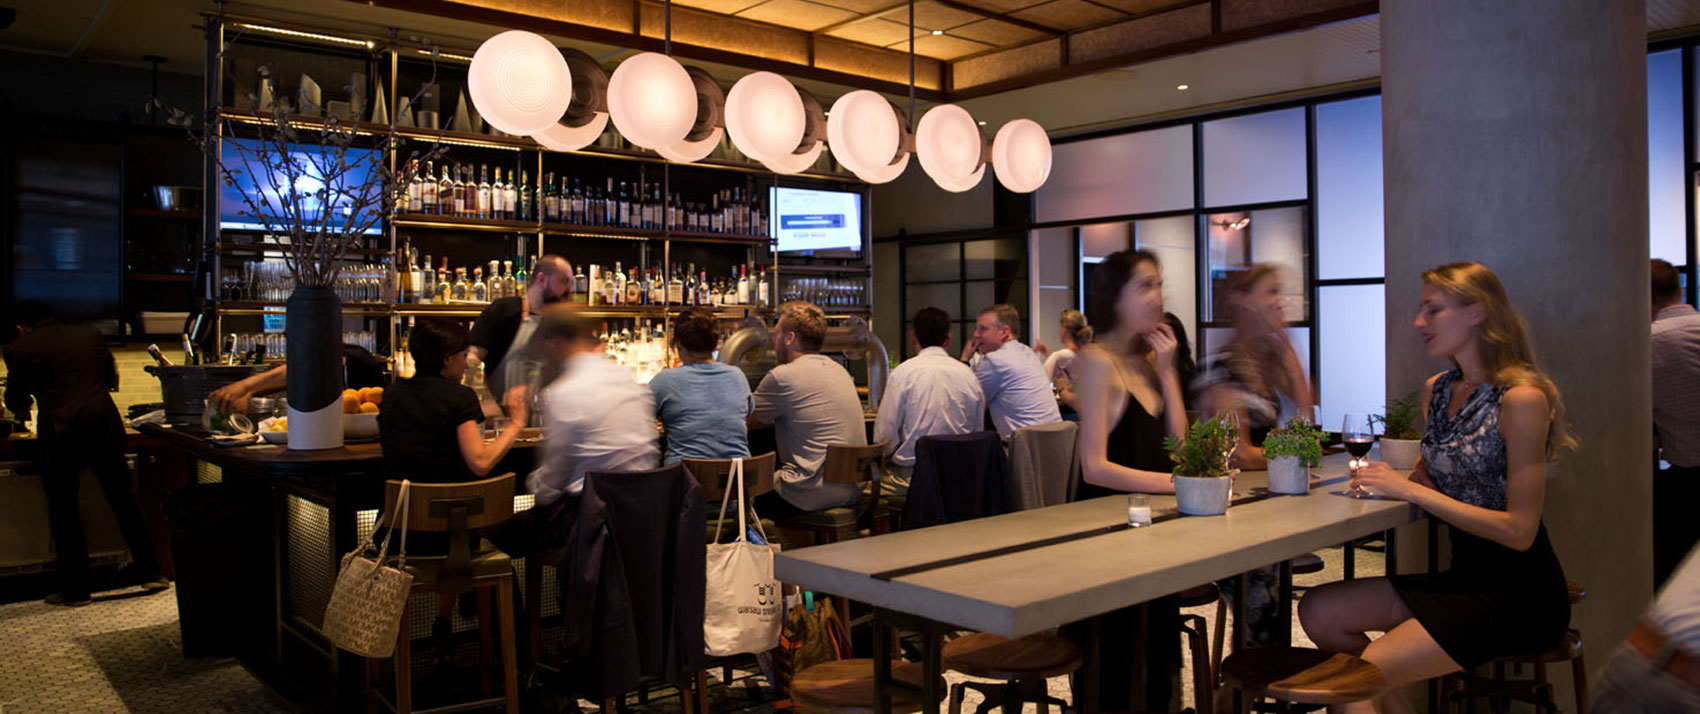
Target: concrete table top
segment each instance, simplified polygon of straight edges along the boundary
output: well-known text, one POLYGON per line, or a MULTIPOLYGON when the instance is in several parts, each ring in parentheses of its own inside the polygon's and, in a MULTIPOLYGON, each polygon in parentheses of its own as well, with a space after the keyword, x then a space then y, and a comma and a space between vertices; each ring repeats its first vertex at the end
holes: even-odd
MULTIPOLYGON (((1400 501, 1349 498, 1332 493, 1344 489, 1344 482, 1314 488, 1307 496, 1275 496, 1231 506, 1226 515, 1211 517, 1184 516, 1142 528, 1116 531, 1070 541, 911 572, 891 572, 1126 522, 1126 497, 1116 496, 785 552, 775 559, 778 580, 899 612, 1006 637, 1020 637, 1146 601, 1421 519, 1420 509, 1400 501)), ((1243 472, 1235 485, 1236 498, 1244 499, 1266 482, 1264 472, 1243 472)), ((1325 480, 1345 475, 1347 456, 1331 455, 1314 471, 1325 480)), ((1176 507, 1172 496, 1152 495, 1152 508, 1159 518, 1176 507)))

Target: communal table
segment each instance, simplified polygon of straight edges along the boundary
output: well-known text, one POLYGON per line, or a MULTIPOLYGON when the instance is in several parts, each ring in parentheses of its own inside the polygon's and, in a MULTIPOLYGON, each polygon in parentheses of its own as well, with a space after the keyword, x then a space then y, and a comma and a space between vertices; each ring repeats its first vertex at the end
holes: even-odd
MULTIPOLYGON (((776 576, 784 582, 870 604, 878 626, 901 625, 921 629, 925 639, 923 691, 915 692, 928 714, 938 712, 939 637, 945 627, 970 629, 1015 638, 1082 621, 1324 548, 1388 531, 1423 517, 1419 509, 1401 501, 1345 498, 1347 455, 1328 455, 1316 470, 1308 496, 1268 495, 1265 472, 1241 472, 1235 485, 1235 497, 1225 516, 1178 516, 1173 496, 1152 495, 1154 524, 1143 528, 1128 528, 1126 497, 1115 496, 784 552, 776 557, 776 576)), ((901 685, 889 682, 890 640, 878 632, 873 636, 878 714, 889 714, 891 693, 901 685)), ((1096 647, 1088 642, 1079 709, 1088 714, 1096 712, 1096 647)))

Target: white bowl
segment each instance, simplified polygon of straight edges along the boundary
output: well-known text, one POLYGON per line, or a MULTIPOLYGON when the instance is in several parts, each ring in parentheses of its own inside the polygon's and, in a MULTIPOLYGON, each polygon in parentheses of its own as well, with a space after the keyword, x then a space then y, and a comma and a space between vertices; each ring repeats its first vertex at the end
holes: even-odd
POLYGON ((370 439, 375 438, 379 435, 378 414, 344 414, 344 439, 370 439))
POLYGON ((277 420, 276 416, 262 420, 257 426, 256 431, 266 443, 277 445, 286 444, 288 435, 286 430, 278 431, 272 431, 270 428, 277 420))

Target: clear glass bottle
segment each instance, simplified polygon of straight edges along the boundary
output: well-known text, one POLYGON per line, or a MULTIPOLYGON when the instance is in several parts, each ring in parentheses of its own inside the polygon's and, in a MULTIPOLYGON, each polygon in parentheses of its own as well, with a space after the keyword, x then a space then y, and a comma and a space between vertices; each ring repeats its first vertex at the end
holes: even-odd
POLYGON ((575 267, 574 284, 574 292, 575 302, 582 302, 587 301, 590 289, 588 280, 585 272, 585 268, 582 264, 575 267))
POLYGON ((420 303, 436 303, 436 274, 432 267, 432 257, 427 253, 424 258, 421 280, 420 303))
POLYGON ((624 287, 625 293, 622 304, 631 305, 641 305, 645 294, 642 281, 639 277, 637 268, 631 268, 624 280, 624 287))
POLYGON ((470 285, 467 280, 466 272, 465 268, 454 268, 454 281, 452 285, 450 294, 451 300, 463 302, 469 300, 470 290, 470 285))
POLYGON ((427 162, 425 170, 420 176, 422 183, 422 201, 421 212, 425 214, 437 214, 438 184, 435 174, 434 161, 427 162))
POLYGON ((685 286, 679 271, 679 266, 674 263, 667 282, 666 301, 669 305, 679 306, 684 304, 685 286))
POLYGON ((503 297, 518 297, 517 284, 513 273, 511 260, 503 260, 502 265, 503 270, 501 279, 502 291, 503 297))

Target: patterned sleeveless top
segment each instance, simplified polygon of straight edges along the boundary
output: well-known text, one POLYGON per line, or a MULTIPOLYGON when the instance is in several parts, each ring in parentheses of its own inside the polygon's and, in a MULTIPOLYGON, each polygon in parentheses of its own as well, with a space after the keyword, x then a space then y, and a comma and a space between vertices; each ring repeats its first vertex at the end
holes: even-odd
POLYGON ((1422 455, 1429 474, 1441 492, 1454 499, 1481 507, 1504 511, 1507 507, 1507 476, 1508 468, 1505 442, 1498 429, 1499 405, 1506 388, 1489 384, 1478 387, 1455 416, 1448 416, 1453 384, 1462 377, 1461 370, 1455 369, 1441 375, 1435 382, 1427 416, 1428 426, 1421 444, 1422 455))

